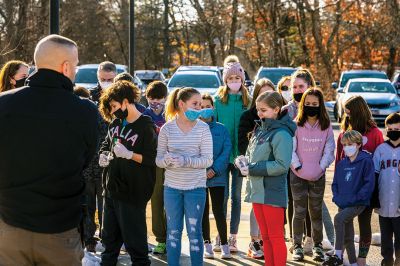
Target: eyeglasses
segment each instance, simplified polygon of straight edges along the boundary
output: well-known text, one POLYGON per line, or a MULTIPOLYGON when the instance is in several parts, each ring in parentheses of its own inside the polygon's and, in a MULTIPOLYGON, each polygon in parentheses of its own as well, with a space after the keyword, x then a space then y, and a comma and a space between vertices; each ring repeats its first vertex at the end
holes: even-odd
POLYGON ((284 85, 284 86, 281 87, 281 91, 288 91, 289 89, 289 87, 284 85))

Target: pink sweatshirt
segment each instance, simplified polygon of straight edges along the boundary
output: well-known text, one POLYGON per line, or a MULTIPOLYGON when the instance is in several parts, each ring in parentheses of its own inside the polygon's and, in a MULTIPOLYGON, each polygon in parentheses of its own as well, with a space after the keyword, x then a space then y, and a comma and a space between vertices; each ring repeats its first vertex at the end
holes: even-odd
POLYGON ((323 131, 321 130, 318 122, 312 127, 307 121, 302 128, 298 126, 294 137, 293 138, 293 149, 291 167, 292 171, 299 177, 311 181, 316 181, 324 174, 326 170, 335 158, 334 154, 335 146, 334 134, 331 126, 323 131), (303 167, 298 171, 294 170, 301 165, 303 167))

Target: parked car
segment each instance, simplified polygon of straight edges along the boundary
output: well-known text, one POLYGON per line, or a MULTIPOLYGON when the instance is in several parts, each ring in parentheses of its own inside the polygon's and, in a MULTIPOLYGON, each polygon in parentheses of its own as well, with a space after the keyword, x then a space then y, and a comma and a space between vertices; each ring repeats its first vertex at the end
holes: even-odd
POLYGON ((158 80, 164 82, 165 82, 166 79, 164 75, 161 71, 155 70, 138 70, 134 72, 135 77, 136 77, 142 81, 144 85, 144 90, 147 85, 153 81, 158 80))
POLYGON ((400 70, 399 70, 395 72, 393 76, 392 81, 393 86, 397 89, 397 90, 400 95, 400 70))
MULTIPOLYGON (((91 89, 97 86, 98 81, 97 76, 97 71, 99 64, 87 64, 79 66, 78 66, 75 79, 75 83, 77 86, 81 86, 87 88, 87 89, 91 89)), ((127 72, 128 70, 127 66, 117 64, 116 66, 118 74, 123 72, 127 72)), ((139 89, 143 90, 143 85, 141 81, 137 78, 136 77, 134 82, 139 88, 139 89)))
POLYGON ((285 76, 289 76, 298 69, 290 67, 260 67, 254 79, 254 83, 256 83, 258 79, 265 78, 267 78, 271 80, 275 86, 277 85, 281 78, 285 76))
POLYGON ((198 70, 186 70, 182 71, 176 71, 169 81, 167 85, 169 92, 176 88, 185 87, 191 87, 196 89, 200 91, 200 93, 208 93, 214 95, 222 84, 219 72, 198 70))
POLYGON ((337 106, 338 118, 341 119, 344 113, 344 103, 351 97, 355 95, 361 95, 366 101, 376 122, 383 122, 389 114, 396 112, 400 112, 400 98, 398 95, 396 90, 388 79, 370 78, 357 78, 355 79, 350 79, 343 89, 343 92, 338 95, 337 106))
POLYGON ((340 118, 338 108, 338 100, 343 92, 343 90, 349 80, 357 78, 375 78, 387 80, 388 78, 385 72, 374 70, 351 70, 347 71, 343 71, 341 74, 340 78, 339 83, 335 82, 332 83, 332 88, 337 90, 336 99, 336 103, 334 107, 334 117, 340 122, 340 118))

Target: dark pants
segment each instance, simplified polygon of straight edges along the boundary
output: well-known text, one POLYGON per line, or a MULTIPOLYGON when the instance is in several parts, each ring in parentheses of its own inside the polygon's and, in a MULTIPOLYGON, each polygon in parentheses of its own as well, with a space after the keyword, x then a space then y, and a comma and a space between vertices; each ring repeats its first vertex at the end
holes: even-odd
POLYGON ((395 253, 396 261, 400 263, 400 217, 391 218, 379 216, 379 221, 381 232, 381 254, 384 260, 384 266, 390 265, 390 266, 394 264, 393 257, 393 253, 395 253), (394 237, 394 245, 393 242, 393 235, 394 237))
POLYGON ((221 240, 221 244, 223 245, 227 244, 227 225, 226 218, 224 214, 224 207, 223 202, 224 204, 225 187, 208 187, 207 190, 206 201, 205 206, 202 223, 203 237, 204 241, 208 241, 211 243, 210 231, 209 208, 209 194, 211 198, 213 215, 214 215, 217 227, 218 232, 221 240))
POLYGON ((151 199, 152 223, 152 231, 155 236, 158 243, 166 243, 166 221, 164 205, 164 174, 165 170, 157 167, 156 170, 156 181, 155 185, 151 199))
POLYGON ((150 265, 150 261, 148 257, 147 229, 146 222, 146 206, 137 206, 121 201, 105 197, 104 210, 102 240, 105 250, 101 256, 102 260, 101 265, 116 265, 122 244, 124 243, 125 247, 131 258, 132 265, 150 265))
POLYGON ((315 244, 322 242, 323 238, 322 206, 325 187, 325 176, 322 176, 318 181, 308 181, 297 176, 291 171, 291 188, 294 206, 294 215, 292 223, 294 244, 301 245, 304 232, 304 225, 307 215, 310 215, 312 223, 312 235, 315 244))
POLYGON ((97 179, 86 180, 86 187, 85 192, 87 207, 87 216, 85 217, 84 228, 84 235, 85 245, 96 244, 97 240, 94 236, 97 228, 95 219, 96 207, 98 211, 99 231, 99 235, 101 239, 102 218, 103 212, 103 202, 102 189, 101 178, 95 178, 97 179))
POLYGON ((354 229, 353 222, 354 218, 361 214, 365 207, 366 206, 356 206, 354 207, 348 207, 343 209, 339 209, 339 212, 335 216, 334 220, 334 224, 336 235, 335 250, 342 250, 342 251, 346 250, 350 264, 357 262, 354 243, 354 229))
MULTIPOLYGON (((291 171, 290 169, 287 175, 288 191, 288 200, 287 217, 285 214, 285 224, 289 223, 290 237, 291 238, 293 238, 293 229, 292 224, 294 213, 294 206, 292 193, 291 189, 290 176, 291 171)), ((309 212, 307 210, 306 214, 306 218, 304 226, 304 230, 305 234, 307 237, 311 237, 311 231, 312 233, 311 225, 311 221, 309 212)))
POLYGON ((362 213, 358 216, 359 229, 360 233, 359 249, 359 253, 358 257, 361 258, 366 258, 368 254, 370 248, 372 236, 371 223, 371 218, 373 210, 374 209, 370 207, 366 207, 362 213))

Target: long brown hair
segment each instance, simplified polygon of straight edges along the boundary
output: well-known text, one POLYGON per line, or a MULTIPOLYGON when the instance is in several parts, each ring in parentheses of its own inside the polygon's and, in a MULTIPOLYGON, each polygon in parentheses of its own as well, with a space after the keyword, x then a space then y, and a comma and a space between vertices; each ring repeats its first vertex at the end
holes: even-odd
POLYGON ((327 129, 330 125, 330 119, 325 107, 323 94, 321 90, 317 87, 312 87, 308 89, 307 89, 304 94, 301 101, 300 101, 298 114, 296 119, 297 123, 298 126, 303 127, 305 123, 307 120, 307 116, 304 111, 305 101, 306 97, 310 95, 314 96, 318 98, 319 106, 319 113, 318 117, 319 125, 322 131, 327 129))
POLYGON ((315 79, 309 69, 301 68, 297 70, 291 75, 291 82, 290 87, 293 88, 293 85, 296 79, 296 78, 300 78, 304 80, 310 87, 315 87, 316 85, 315 79))
POLYGON ((259 94, 262 87, 267 86, 271 88, 275 91, 276 91, 275 87, 271 80, 270 80, 266 78, 262 78, 258 80, 257 81, 255 85, 253 93, 253 97, 251 105, 251 108, 255 106, 256 104, 256 100, 259 94))
POLYGON ((188 101, 194 94, 201 94, 196 89, 189 87, 186 87, 182 88, 178 88, 173 91, 172 92, 168 97, 166 104, 165 111, 165 117, 167 121, 173 119, 178 112, 179 110, 179 100, 181 100, 184 102, 188 101))
POLYGON ((262 102, 268 106, 269 107, 273 109, 277 108, 278 107, 281 111, 281 109, 285 103, 285 101, 281 94, 280 94, 277 92, 276 91, 272 92, 267 91, 262 93, 257 97, 256 102, 262 102))
MULTIPOLYGON (((224 85, 226 86, 221 86, 218 91, 217 94, 219 97, 222 103, 225 104, 228 102, 229 90, 228 86, 224 85)), ((244 84, 243 83, 240 89, 241 92, 243 105, 247 107, 249 105, 250 101, 250 96, 248 90, 244 84)))
POLYGON ((4 92, 12 89, 15 87, 11 84, 11 80, 16 74, 22 65, 23 66, 30 67, 25 62, 17 60, 11 60, 6 63, 2 68, 0 72, 0 92, 4 92))
POLYGON ((370 129, 377 126, 372 116, 372 114, 365 100, 360 96, 352 96, 345 102, 344 107, 350 111, 350 116, 349 118, 345 112, 343 118, 342 116, 341 127, 342 131, 352 130, 356 130, 362 134, 366 134, 370 129))

